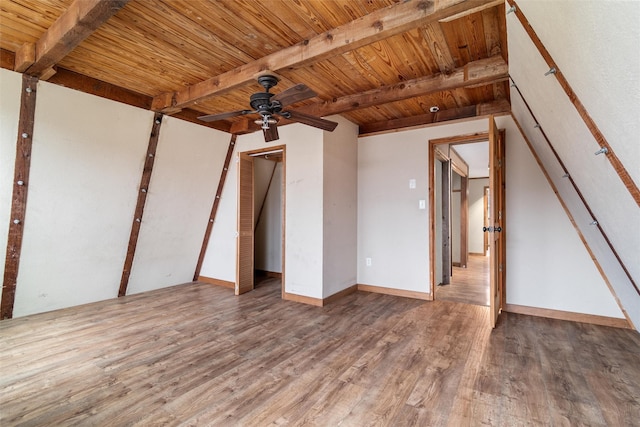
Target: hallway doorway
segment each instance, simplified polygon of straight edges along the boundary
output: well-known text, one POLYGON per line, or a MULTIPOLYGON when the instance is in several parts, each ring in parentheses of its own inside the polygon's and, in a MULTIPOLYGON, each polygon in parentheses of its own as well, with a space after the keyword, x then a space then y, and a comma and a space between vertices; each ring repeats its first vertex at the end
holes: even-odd
MULTIPOLYGON (((492 274, 503 275, 502 257, 496 257, 497 264, 492 263, 493 252, 486 249, 487 233, 502 243, 504 236, 500 227, 495 226, 494 221, 503 221, 501 208, 496 218, 490 218, 485 188, 491 183, 492 177, 496 177, 494 169, 500 172, 499 178, 503 179, 503 161, 490 160, 495 153, 496 137, 499 133, 500 144, 504 144, 504 132, 497 131, 492 120, 491 132, 447 138, 429 141, 430 217, 431 291, 434 299, 446 300, 469 304, 495 307, 491 300, 492 274)), ((499 301, 504 295, 501 286, 499 301)), ((504 189, 502 184, 501 201, 504 189)))

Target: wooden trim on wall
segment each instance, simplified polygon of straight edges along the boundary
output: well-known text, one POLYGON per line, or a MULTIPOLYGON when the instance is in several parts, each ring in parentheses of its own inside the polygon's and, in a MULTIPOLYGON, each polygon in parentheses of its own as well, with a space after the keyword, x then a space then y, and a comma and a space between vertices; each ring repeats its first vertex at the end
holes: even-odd
POLYGON ((508 312, 513 313, 534 316, 560 320, 578 322, 627 329, 634 329, 630 322, 626 319, 579 313, 550 309, 525 306, 510 304, 506 304, 504 310, 508 312))
POLYGON ((433 293, 414 291, 404 290, 377 286, 362 284, 357 284, 357 290, 359 291, 370 292, 403 297, 416 299, 429 301, 433 300, 433 293))
POLYGON ((235 289, 235 282, 222 280, 220 279, 211 278, 203 276, 198 276, 196 280, 195 281, 214 285, 232 289, 232 290, 235 289))
POLYGON ((32 147, 38 78, 23 74, 17 138, 12 201, 7 243, 1 303, 0 304, 0 319, 12 318, 23 237, 28 193, 31 155, 32 147))
POLYGON ((323 307, 323 299, 316 298, 305 296, 284 292, 282 297, 285 300, 311 305, 319 307, 323 307))
POLYGON ((342 298, 354 293, 358 290, 358 286, 355 284, 342 290, 338 292, 323 299, 323 306, 334 302, 342 298))
MULTIPOLYGON (((572 214, 564 201, 541 160, 532 145, 515 116, 512 116, 513 120, 520 132, 536 162, 556 196, 578 236, 579 237, 593 262, 614 298, 618 306, 629 324, 634 325, 619 299, 607 276, 578 226, 572 214)), ((581 199, 587 208, 589 208, 581 197, 581 199)), ((628 276, 626 269, 622 266, 625 272, 628 276)), ((564 165, 560 163, 564 171, 564 165)))
POLYGON ((640 207, 640 191, 637 186, 620 160, 614 152, 612 148, 575 93, 557 64, 553 59, 548 51, 540 39, 517 3, 513 0, 506 0, 510 5, 515 7, 515 15, 550 68, 555 68, 556 72, 553 74, 556 78, 591 133, 600 147, 608 149, 608 151, 605 155, 609 160, 617 174, 638 205, 640 207))
POLYGON ((139 234, 142 222, 144 210, 156 154, 163 114, 155 112, 154 116, 152 128, 149 139, 148 148, 145 157, 145 161, 138 191, 138 197, 136 207, 134 213, 126 257, 123 268, 120 285, 118 293, 118 297, 125 296, 127 289, 134 258, 139 234))
MULTIPOLYGON (((595 225, 598 229, 623 270, 636 291, 640 296, 640 289, 629 272, 604 230, 598 221, 596 217, 573 178, 555 149, 553 145, 542 128, 538 128, 540 132, 566 176, 591 217, 597 221, 595 225)), ((515 88, 522 100, 529 113, 536 123, 539 123, 535 115, 524 97, 516 85, 515 88)), ((512 113, 513 118, 525 140, 529 145, 531 152, 536 153, 526 136, 522 128, 512 113)), ((553 187, 557 195, 557 189, 553 187)), ((547 181, 551 182, 550 177, 547 181)), ((561 199, 559 194, 557 198, 561 199)), ((539 162, 540 166, 543 163, 539 162)), ((544 170, 543 166, 540 167, 544 170)), ((585 240, 585 246, 587 246, 585 240)))
POLYGON ((222 193, 225 184, 228 171, 235 145, 237 137, 236 135, 232 135, 228 148, 215 195, 204 236, 203 241, 197 262, 193 278, 194 281, 198 280, 212 231, 222 193))

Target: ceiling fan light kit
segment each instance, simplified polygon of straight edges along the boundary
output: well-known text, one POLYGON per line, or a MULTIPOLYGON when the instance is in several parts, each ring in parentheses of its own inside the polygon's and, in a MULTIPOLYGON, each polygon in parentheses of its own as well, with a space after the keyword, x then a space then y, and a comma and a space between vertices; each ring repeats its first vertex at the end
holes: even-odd
POLYGON ((254 121, 263 131, 265 141, 269 142, 279 139, 277 127, 278 121, 275 115, 294 121, 324 130, 332 131, 337 127, 338 123, 295 111, 282 111, 285 106, 292 104, 317 96, 315 92, 303 84, 298 84, 277 94, 270 93, 270 89, 278 84, 278 79, 275 75, 265 74, 257 78, 258 83, 263 86, 265 92, 258 92, 251 95, 249 102, 252 110, 244 110, 201 116, 197 118, 206 122, 218 121, 249 114, 259 114, 260 118, 254 121))

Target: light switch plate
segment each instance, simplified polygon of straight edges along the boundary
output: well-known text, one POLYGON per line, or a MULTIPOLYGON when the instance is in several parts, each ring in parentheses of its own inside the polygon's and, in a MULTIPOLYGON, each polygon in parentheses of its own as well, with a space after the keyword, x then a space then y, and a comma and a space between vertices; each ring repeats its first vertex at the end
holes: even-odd
POLYGON ((426 200, 419 200, 419 209, 423 210, 426 209, 426 200))
POLYGON ((409 188, 411 189, 415 189, 416 187, 416 180, 414 179, 410 179, 409 182, 409 188))

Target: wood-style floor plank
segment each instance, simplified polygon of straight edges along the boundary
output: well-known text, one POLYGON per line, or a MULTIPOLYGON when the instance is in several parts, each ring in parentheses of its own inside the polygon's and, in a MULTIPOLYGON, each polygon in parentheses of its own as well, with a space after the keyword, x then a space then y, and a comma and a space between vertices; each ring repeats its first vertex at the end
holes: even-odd
POLYGON ((486 306, 489 306, 490 289, 489 284, 490 267, 489 264, 490 259, 488 256, 474 255, 470 255, 468 258, 467 268, 454 267, 449 285, 439 286, 435 288, 435 300, 449 301, 486 306))
POLYGON ((414 425, 427 426, 494 425, 636 425, 640 417, 640 336, 634 331, 503 313, 495 330, 488 329, 488 307, 436 300, 429 302, 358 291, 322 308, 281 300, 279 281, 272 279, 258 285, 255 291, 237 297, 228 289, 205 284, 187 284, 123 298, 0 322, 0 426, 89 425, 93 426, 148 425, 313 426, 414 425))

